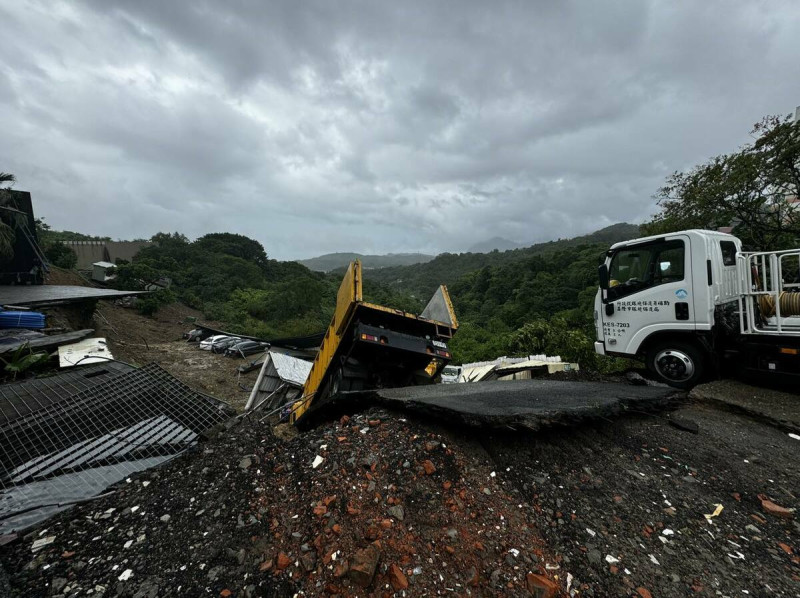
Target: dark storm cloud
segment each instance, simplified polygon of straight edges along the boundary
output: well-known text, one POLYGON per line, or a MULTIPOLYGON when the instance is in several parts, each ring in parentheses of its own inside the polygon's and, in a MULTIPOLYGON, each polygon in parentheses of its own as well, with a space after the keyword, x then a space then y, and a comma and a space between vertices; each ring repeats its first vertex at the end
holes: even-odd
POLYGON ((191 236, 224 229, 258 238, 272 255, 287 258, 338 250, 379 252, 459 250, 495 235, 528 242, 583 233, 617 221, 642 221, 654 211, 652 195, 667 174, 743 144, 751 124, 767 113, 788 113, 800 100, 800 80, 796 78, 800 8, 796 2, 432 2, 166 2, 153 0, 60 2, 30 1, 0 4, 5 33, 0 38, 0 116, 5 128, 0 143, 0 170, 16 173, 19 187, 33 191, 38 211, 55 227, 127 238, 177 229, 191 236))

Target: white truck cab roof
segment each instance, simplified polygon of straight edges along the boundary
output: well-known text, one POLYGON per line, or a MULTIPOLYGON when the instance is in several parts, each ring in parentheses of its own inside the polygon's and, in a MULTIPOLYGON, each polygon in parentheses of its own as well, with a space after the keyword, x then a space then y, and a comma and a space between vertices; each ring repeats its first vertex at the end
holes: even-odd
POLYGON ((686 230, 638 238, 616 243, 610 247, 610 251, 613 252, 620 248, 628 246, 662 239, 675 237, 680 235, 707 239, 711 238, 715 239, 738 240, 736 236, 726 233, 703 229, 690 229, 686 230))

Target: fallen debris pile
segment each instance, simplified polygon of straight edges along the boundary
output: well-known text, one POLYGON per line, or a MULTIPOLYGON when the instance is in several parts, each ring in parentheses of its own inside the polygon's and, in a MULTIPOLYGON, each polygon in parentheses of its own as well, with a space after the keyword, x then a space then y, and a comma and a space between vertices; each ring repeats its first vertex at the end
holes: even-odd
POLYGON ((542 428, 537 434, 438 428, 412 415, 398 415, 378 409, 324 423, 303 434, 284 424, 272 429, 255 414, 206 443, 202 450, 138 474, 115 487, 116 493, 59 514, 0 553, 12 585, 11 596, 124 596, 128 598, 202 595, 240 598, 306 596, 497 596, 578 597, 795 596, 800 577, 797 446, 799 439, 762 423, 704 405, 681 407, 671 418, 631 413, 608 419, 581 420, 577 426, 542 428), (694 423, 693 433, 669 424, 677 420, 694 423))
POLYGON ((116 495, 82 506, 49 521, 45 531, 33 533, 2 555, 18 596, 75 596, 102 589, 106 596, 164 596, 181 595, 248 596, 335 595, 339 596, 456 594, 488 596, 528 595, 555 596, 557 564, 547 556, 514 491, 493 471, 491 461, 478 444, 461 439, 453 446, 449 437, 413 422, 374 411, 323 426, 301 436, 282 426, 277 429, 284 441, 253 420, 224 433, 198 456, 186 456, 119 486, 116 495), (50 539, 31 553, 34 541, 50 539))
POLYGON ((534 440, 525 435, 490 436, 484 439, 499 467, 533 506, 531 523, 540 530, 548 548, 563 556, 562 569, 584 596, 635 596, 640 598, 674 596, 797 596, 800 585, 800 522, 795 509, 800 498, 798 453, 800 443, 776 428, 730 413, 697 406, 680 409, 669 421, 658 417, 634 416, 574 429, 569 432, 543 431, 534 440), (696 434, 668 425, 674 419, 694 422, 696 434))

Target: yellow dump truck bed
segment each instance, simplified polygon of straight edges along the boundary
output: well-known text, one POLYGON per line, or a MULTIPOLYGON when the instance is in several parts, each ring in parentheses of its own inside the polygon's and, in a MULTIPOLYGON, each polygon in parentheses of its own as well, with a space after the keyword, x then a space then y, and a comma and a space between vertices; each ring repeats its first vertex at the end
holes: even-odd
POLYGON ((349 265, 337 295, 336 309, 306 381, 301 399, 293 405, 290 417, 292 423, 299 421, 314 403, 342 390, 338 385, 341 381, 349 384, 345 390, 395 385, 412 376, 419 376, 433 380, 451 358, 446 342, 459 327, 446 287, 441 285, 421 315, 417 315, 363 301, 361 263, 357 260, 349 265))

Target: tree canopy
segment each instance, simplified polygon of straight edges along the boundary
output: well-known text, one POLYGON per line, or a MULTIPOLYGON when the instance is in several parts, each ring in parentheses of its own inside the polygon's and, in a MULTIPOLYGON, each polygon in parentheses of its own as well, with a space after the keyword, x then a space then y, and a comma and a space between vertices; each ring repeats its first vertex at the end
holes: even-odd
POLYGON ((795 246, 800 238, 800 204, 796 203, 800 180, 800 122, 795 122, 789 117, 767 116, 755 125, 751 133, 754 140, 736 152, 718 156, 686 172, 674 172, 656 195, 661 212, 642 228, 648 234, 659 234, 693 228, 715 229, 730 226, 748 249, 761 250, 780 249, 795 246))

